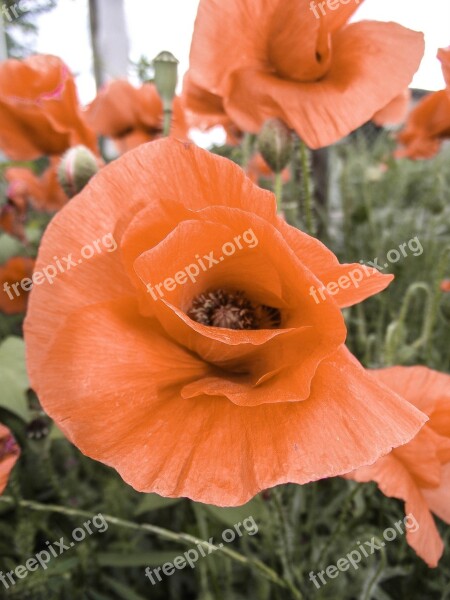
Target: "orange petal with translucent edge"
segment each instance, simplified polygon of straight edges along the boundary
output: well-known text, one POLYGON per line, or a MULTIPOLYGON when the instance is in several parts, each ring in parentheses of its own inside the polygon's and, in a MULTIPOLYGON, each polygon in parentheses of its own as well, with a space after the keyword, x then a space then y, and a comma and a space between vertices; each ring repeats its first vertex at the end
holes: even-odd
MULTIPOLYGON (((74 260, 79 260, 81 248, 114 233, 113 238, 119 245, 129 216, 134 216, 143 206, 154 207, 157 215, 158 205, 154 198, 160 198, 162 188, 166 198, 185 203, 195 211, 213 203, 241 207, 260 215, 270 221, 275 221, 276 205, 273 194, 256 187, 237 166, 227 160, 188 144, 171 139, 165 139, 140 147, 100 170, 83 191, 68 204, 52 220, 46 231, 40 247, 36 267, 39 271, 55 263, 55 255, 61 259, 72 253, 74 260), (204 186, 199 185, 199 176, 205 182, 204 186)), ((136 293, 127 275, 118 252, 103 252, 55 277, 52 285, 46 282, 33 288, 25 328, 29 372, 32 379, 39 375, 43 352, 59 327, 71 312, 87 305, 136 293)))
MULTIPOLYGON (((423 366, 414 366, 408 367, 396 366, 372 371, 376 377, 380 381, 415 405, 418 409, 431 416, 429 424, 437 433, 450 437, 450 431, 445 427, 440 427, 442 415, 446 408, 450 414, 450 375, 433 370, 423 366)), ((445 423, 445 419, 441 422, 445 423)))
MULTIPOLYGON (((405 515, 410 515, 406 535, 408 543, 425 562, 431 567, 436 567, 443 552, 444 546, 425 498, 425 494, 419 488, 404 465, 392 454, 378 460, 373 466, 360 468, 346 477, 359 482, 375 481, 385 496, 397 498, 405 502, 405 515)), ((426 494, 430 493, 427 489, 426 494)))
POLYGON ((310 398, 306 402, 269 404, 243 409, 224 398, 204 397, 182 400, 176 385, 202 376, 204 366, 189 353, 164 338, 151 320, 138 317, 135 304, 118 303, 86 308, 68 319, 49 352, 37 390, 45 409, 82 452, 115 468, 127 482, 138 490, 171 497, 186 496, 197 501, 224 506, 242 505, 263 489, 286 482, 303 483, 344 473, 375 460, 394 446, 407 442, 423 423, 424 417, 412 406, 376 383, 347 352, 340 351, 331 360, 321 364, 315 377, 310 398))
POLYGON ((332 34, 345 25, 362 4, 365 0, 355 0, 348 3, 343 3, 341 2, 336 5, 334 9, 330 10, 330 4, 325 9, 326 13, 323 17, 320 10, 318 11, 325 23, 326 29, 332 34))
MULTIPOLYGON (((242 66, 252 66, 257 67, 267 63, 267 38, 271 24, 272 14, 279 8, 280 0, 269 0, 263 3, 259 0, 230 0, 226 2, 219 0, 202 0, 199 5, 190 52, 190 65, 189 76, 194 83, 214 94, 222 96, 225 89, 230 71, 242 66)), ((319 26, 315 18, 310 24, 316 31, 319 26)))
MULTIPOLYGON (((271 16, 269 28, 266 34, 268 42, 268 61, 278 76, 297 81, 313 81, 323 77, 329 67, 330 61, 330 41, 327 28, 323 19, 317 19, 310 9, 310 0, 285 0, 279 3, 271 16)), ((257 40, 261 36, 260 27, 253 27, 254 36, 257 40)), ((224 56, 221 61, 224 67, 230 69, 228 57, 224 56)), ((243 60, 233 65, 233 69, 242 66, 243 60)), ((241 5, 237 10, 242 11, 241 5)))
POLYGON ((136 124, 138 107, 137 102, 137 89, 125 80, 116 80, 110 82, 105 86, 101 88, 96 97, 87 108, 85 114, 87 121, 97 134, 115 138, 128 129, 136 124))
MULTIPOLYGON (((336 256, 323 244, 318 240, 295 228, 290 226, 280 219, 276 226, 281 232, 286 241, 297 256, 317 277, 321 282, 319 289, 331 282, 338 283, 341 277, 349 278, 349 273, 353 271, 359 271, 352 276, 356 283, 348 285, 348 281, 342 282, 346 287, 338 285, 339 291, 332 297, 341 308, 353 305, 385 289, 393 279, 392 275, 382 274, 376 269, 358 264, 340 264, 336 256)), ((322 296, 316 293, 319 303, 323 300, 322 296)), ((325 297, 330 298, 330 294, 324 291, 325 297)))
POLYGON ((441 474, 441 481, 439 487, 430 489, 423 490, 424 497, 431 511, 448 524, 450 524, 450 464, 447 464, 442 467, 441 474))
MULTIPOLYGON (((358 263, 352 264, 342 264, 320 274, 320 278, 324 286, 330 286, 329 293, 340 307, 343 308, 356 304, 384 290, 393 280, 395 276, 381 273, 376 269, 358 263)), ((321 301, 321 296, 317 294, 319 301, 321 301)))
POLYGON ((211 93, 207 90, 202 88, 195 83, 188 72, 184 77, 183 82, 183 89, 181 99, 185 109, 188 113, 190 125, 205 130, 217 125, 226 125, 231 123, 231 121, 224 111, 222 97, 211 93))
POLYGON ((410 138, 425 136, 430 137, 441 137, 450 136, 450 98, 444 89, 430 94, 420 101, 410 114, 405 128, 398 136, 399 142, 407 144, 410 138))
POLYGON ((409 88, 406 89, 383 108, 375 113, 375 115, 371 118, 374 123, 380 126, 387 125, 399 125, 404 122, 407 116, 411 98, 411 92, 409 88))
POLYGON ((241 68, 233 72, 224 102, 225 109, 235 123, 243 130, 257 133, 265 120, 274 117, 280 118, 293 128, 304 142, 311 148, 319 148, 334 143, 372 118, 374 113, 387 104, 407 87, 420 63, 424 48, 423 35, 396 24, 366 21, 352 24, 337 32, 333 37, 333 54, 330 68, 320 81, 304 83, 280 79, 269 73, 253 68, 241 68), (383 77, 383 86, 378 85, 379 77, 383 77))

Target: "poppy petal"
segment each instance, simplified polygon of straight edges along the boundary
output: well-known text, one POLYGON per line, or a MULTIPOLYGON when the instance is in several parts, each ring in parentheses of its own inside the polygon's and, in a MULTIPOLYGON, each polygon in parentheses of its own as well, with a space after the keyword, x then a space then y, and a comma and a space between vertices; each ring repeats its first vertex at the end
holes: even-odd
POLYGON ((423 35, 393 23, 386 23, 365 21, 352 24, 337 32, 333 37, 333 59, 329 70, 320 80, 308 83, 296 82, 281 79, 267 72, 249 67, 238 69, 231 75, 224 106, 233 121, 243 130, 257 133, 266 119, 278 117, 292 127, 309 147, 318 148, 334 143, 372 118, 373 114, 392 100, 407 87, 419 65, 424 50, 423 35), (383 86, 378 85, 378 78, 382 69, 383 86), (389 71, 385 71, 385 64, 389 64, 389 71))
POLYGON ((204 363, 158 334, 150 321, 138 316, 132 300, 93 306, 73 314, 60 331, 45 361, 46 377, 41 379, 38 391, 47 411, 61 426, 66 435, 86 454, 116 468, 124 479, 140 491, 155 492, 165 496, 186 496, 199 501, 225 506, 243 504, 261 490, 285 482, 305 483, 325 476, 342 474, 364 464, 371 463, 394 446, 403 443, 416 433, 426 417, 385 388, 378 385, 347 352, 342 351, 320 366, 309 401, 283 404, 267 404, 242 409, 223 397, 180 398, 178 384, 204 375, 204 363))

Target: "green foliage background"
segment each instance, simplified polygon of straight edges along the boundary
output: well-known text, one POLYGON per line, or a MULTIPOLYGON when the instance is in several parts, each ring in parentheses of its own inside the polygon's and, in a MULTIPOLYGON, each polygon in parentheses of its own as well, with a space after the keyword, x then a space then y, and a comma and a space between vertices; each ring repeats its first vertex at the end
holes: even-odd
MULTIPOLYGON (((318 572, 353 550, 358 543, 378 536, 404 516, 402 503, 384 497, 373 484, 360 485, 340 479, 325 480, 304 486, 289 485, 260 494, 245 507, 226 510, 194 503, 186 499, 173 500, 137 493, 123 482, 114 471, 87 458, 63 438, 41 410, 36 396, 28 389, 20 318, 0 315, 0 421, 12 428, 23 451, 0 505, 0 571, 9 571, 46 547, 45 542, 71 538, 71 530, 82 525, 88 515, 110 515, 127 523, 110 524, 106 532, 94 534, 50 563, 47 570, 39 569, 6 591, 0 583, 0 597, 24 600, 58 599, 117 600, 195 600, 284 600, 291 598, 346 600, 446 599, 450 597, 449 527, 437 522, 447 548, 438 568, 431 571, 414 553, 402 535, 362 562, 357 570, 350 569, 317 590, 309 578, 309 571, 318 572), (259 526, 257 536, 244 535, 228 546, 241 556, 233 559, 219 551, 198 562, 195 569, 184 568, 153 587, 144 574, 145 566, 160 566, 190 548, 183 534, 220 541, 222 530, 252 515, 259 526), (127 524, 154 524, 176 534, 171 541, 141 528, 130 529, 127 524), (279 579, 263 575, 255 561, 265 563, 279 579)), ((424 250, 420 256, 409 255, 388 267, 396 279, 386 291, 345 313, 349 331, 348 344, 366 367, 378 367, 393 364, 424 364, 442 371, 450 371, 450 296, 439 289, 441 278, 450 276, 450 151, 445 149, 433 160, 421 162, 397 161, 391 158, 394 144, 388 133, 369 137, 361 133, 329 150, 330 174, 327 206, 322 206, 317 215, 321 238, 346 262, 385 258, 388 251, 417 236, 424 250)), ((0 256, 3 263, 10 255, 34 253, 45 223, 36 216, 29 224, 35 240, 31 249, 4 235, 0 236, 0 256)), ((285 202, 301 204, 301 182, 295 179, 285 188, 285 202)), ((234 148, 220 148, 220 153, 243 160, 234 148)), ((300 226, 301 205, 295 217, 300 226)))

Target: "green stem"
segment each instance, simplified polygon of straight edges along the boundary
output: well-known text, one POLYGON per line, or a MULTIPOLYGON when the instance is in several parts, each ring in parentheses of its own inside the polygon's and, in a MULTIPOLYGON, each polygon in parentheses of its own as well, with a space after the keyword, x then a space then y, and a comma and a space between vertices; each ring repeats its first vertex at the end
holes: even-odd
MULTIPOLYGON (((216 546, 189 534, 181 532, 177 533, 157 526, 145 523, 136 523, 122 519, 109 515, 103 515, 104 520, 113 525, 129 529, 153 534, 162 539, 173 542, 181 543, 185 545, 198 545, 210 551, 218 551, 233 561, 249 568, 253 567, 266 579, 272 583, 285 589, 290 589, 297 600, 302 600, 302 596, 294 594, 290 582, 286 581, 264 563, 256 559, 246 557, 224 546, 220 547, 216 546)), ((15 500, 14 498, 6 496, 0 496, 0 502, 6 504, 13 506, 17 506, 40 512, 48 512, 67 515, 75 517, 92 518, 92 513, 88 511, 50 504, 42 504, 37 502, 26 500, 15 500)))
POLYGON ((172 119, 172 106, 171 108, 165 109, 164 111, 163 132, 163 136, 167 138, 170 134, 171 125, 172 119))
POLYGON ((277 488, 272 488, 271 492, 273 500, 273 504, 278 517, 280 531, 282 543, 280 550, 280 556, 283 566, 284 576, 285 580, 288 584, 292 594, 298 600, 302 600, 303 596, 296 586, 292 567, 291 548, 291 544, 289 538, 289 526, 283 505, 281 490, 277 488))
POLYGON ((277 204, 278 212, 281 212, 282 208, 283 190, 283 186, 282 175, 280 171, 275 173, 274 178, 274 186, 273 190, 277 200, 277 204))
POLYGON ((315 231, 315 227, 313 213, 313 200, 311 178, 310 166, 307 146, 300 139, 300 156, 302 172, 303 193, 304 207, 304 219, 306 231, 309 235, 314 235, 315 231))

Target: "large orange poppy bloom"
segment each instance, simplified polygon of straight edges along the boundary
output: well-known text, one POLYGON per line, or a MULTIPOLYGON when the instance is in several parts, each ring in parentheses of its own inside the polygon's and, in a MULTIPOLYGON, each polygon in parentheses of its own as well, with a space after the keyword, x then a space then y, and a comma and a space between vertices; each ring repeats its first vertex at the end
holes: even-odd
POLYGON ((53 212, 58 210, 69 200, 58 181, 57 170, 60 159, 53 156, 48 167, 41 176, 35 175, 30 169, 18 167, 10 167, 5 172, 5 178, 8 183, 7 196, 15 203, 19 202, 25 205, 29 204, 38 210, 53 212))
MULTIPOLYGON (((140 88, 136 88, 125 80, 117 80, 109 83, 100 91, 94 101, 89 105, 86 116, 88 121, 97 134, 112 138, 121 153, 125 152, 149 141, 161 137, 163 126, 163 105, 158 93, 154 84, 150 83, 143 84, 140 88)), ((173 104, 173 117, 171 131, 171 135, 183 139, 187 138, 188 129, 180 100, 176 97, 173 104)))
POLYGON ((121 250, 100 253, 60 276, 53 286, 34 287, 25 326, 28 367, 32 385, 49 415, 82 452, 113 467, 136 489, 168 496, 182 496, 217 505, 237 505, 247 501, 260 490, 285 482, 304 483, 368 464, 414 435, 427 417, 375 381, 344 348, 346 330, 340 308, 351 305, 385 288, 392 278, 372 269, 362 281, 316 303, 309 292, 362 266, 341 264, 322 243, 291 227, 277 215, 274 194, 256 187, 236 164, 187 143, 166 139, 141 146, 103 168, 78 195, 57 214, 45 232, 37 261, 37 269, 52 262, 52 256, 79 255, 80 247, 112 232, 121 250))
POLYGON ((95 151, 96 147, 95 135, 87 126, 80 111, 74 79, 65 64, 57 56, 43 55, 36 55, 23 60, 10 59, 0 63, 0 147, 11 159, 18 160, 34 159, 42 155, 59 155, 73 145, 82 144, 95 151))
POLYGON ((396 156, 414 159, 423 159, 432 158, 439 150, 444 139, 450 138, 450 48, 439 50, 438 55, 442 65, 443 74, 447 84, 447 88, 427 95, 411 112, 404 128, 398 136, 398 140, 403 147, 396 151, 396 156))
POLYGON ((450 376, 422 367, 394 367, 372 372, 377 380, 405 398, 431 418, 413 440, 404 446, 395 449, 387 456, 381 458, 374 465, 361 468, 347 477, 360 482, 375 481, 386 496, 398 498, 405 501, 405 514, 412 513, 419 524, 417 531, 407 530, 407 541, 420 557, 431 567, 436 566, 443 551, 443 543, 432 517, 432 512, 450 525, 450 376))
POLYGON ((222 98, 226 112, 242 130, 257 133, 266 119, 277 117, 287 123, 312 148, 318 148, 335 142, 372 118, 376 111, 385 106, 407 87, 420 63, 424 48, 423 35, 396 24, 367 21, 346 24, 358 6, 356 2, 338 4, 333 10, 326 8, 324 16, 316 5, 316 15, 309 0, 200 0, 190 55, 189 79, 197 86, 222 98))
POLYGON ((7 427, 0 423, 0 494, 2 494, 5 489, 11 472, 20 455, 20 449, 10 431, 7 427))
POLYGON ((33 271, 35 260, 25 257, 13 257, 0 267, 0 312, 7 314, 19 314, 25 312, 31 286, 25 285, 25 289, 18 285, 22 280, 31 278, 33 271))

